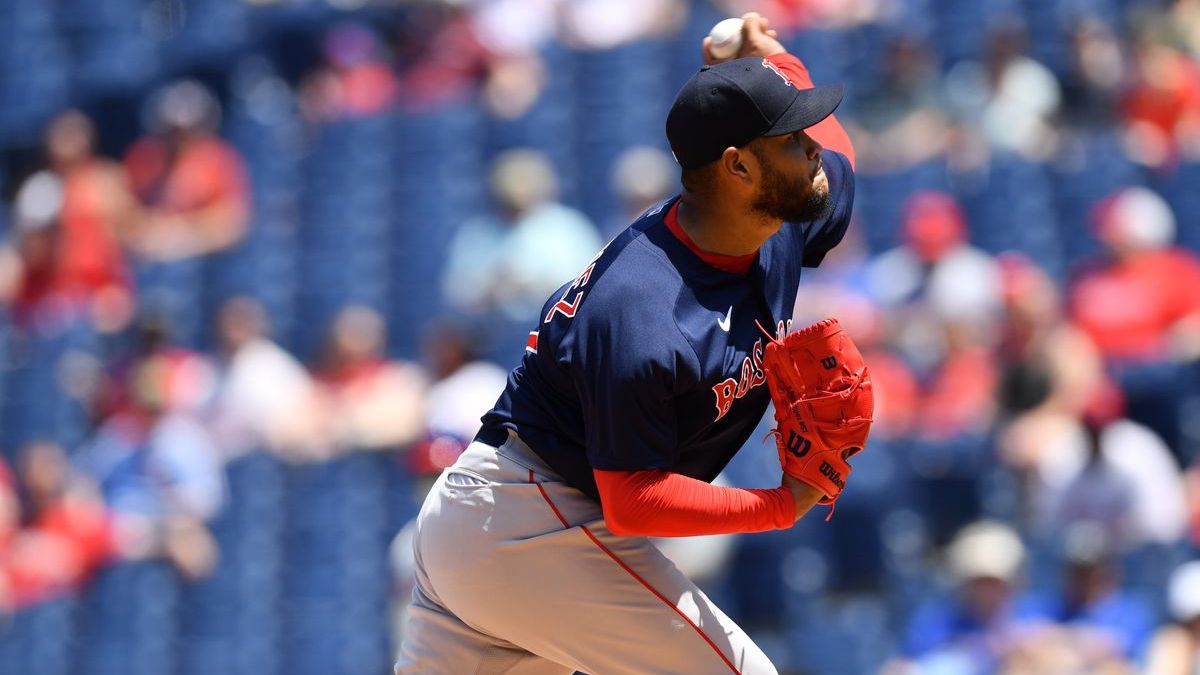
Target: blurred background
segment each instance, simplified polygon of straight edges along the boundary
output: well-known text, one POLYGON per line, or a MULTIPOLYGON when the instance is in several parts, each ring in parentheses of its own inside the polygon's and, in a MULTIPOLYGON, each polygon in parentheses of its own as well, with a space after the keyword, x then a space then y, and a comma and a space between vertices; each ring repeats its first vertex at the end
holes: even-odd
MULTIPOLYGON (((662 123, 675 91, 699 65, 699 41, 719 18, 759 10, 821 83, 846 82, 849 94, 839 113, 858 151, 857 221, 841 246, 802 282, 795 323, 838 315, 866 353, 878 386, 876 427, 831 523, 812 516, 788 532, 667 542, 668 550, 787 673, 1196 674, 1200 656, 1200 394, 1200 2, 1193 0, 713 0, 0 0, 0 674, 389 674, 411 585, 410 522, 431 479, 461 451, 519 359, 537 307, 645 207, 675 192, 679 172, 666 149, 662 123)), ((743 487, 777 484, 776 450, 757 436, 733 461, 723 480, 743 487)))

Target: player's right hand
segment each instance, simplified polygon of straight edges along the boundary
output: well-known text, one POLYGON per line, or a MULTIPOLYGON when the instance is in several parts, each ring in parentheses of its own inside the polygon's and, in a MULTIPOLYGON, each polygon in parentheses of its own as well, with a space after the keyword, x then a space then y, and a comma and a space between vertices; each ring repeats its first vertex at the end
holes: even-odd
POLYGON ((742 16, 743 21, 742 34, 742 43, 737 55, 728 59, 717 59, 712 56, 709 49, 711 38, 706 36, 702 43, 702 60, 707 65, 712 65, 736 58, 755 57, 766 57, 787 52, 778 40, 776 31, 769 28, 769 20, 755 12, 748 12, 742 16))

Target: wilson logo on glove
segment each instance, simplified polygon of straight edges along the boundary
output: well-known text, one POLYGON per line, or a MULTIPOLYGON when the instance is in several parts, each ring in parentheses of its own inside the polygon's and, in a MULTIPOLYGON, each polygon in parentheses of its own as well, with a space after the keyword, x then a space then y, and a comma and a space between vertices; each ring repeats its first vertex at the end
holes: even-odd
POLYGON ((844 488, 844 482, 839 472, 830 464, 826 461, 822 461, 820 468, 820 473, 831 480, 838 488, 844 488))
POLYGON ((831 504, 839 497, 852 470, 847 460, 864 447, 872 420, 873 396, 870 373, 858 349, 835 319, 827 319, 805 329, 771 341, 764 352, 763 366, 775 410, 776 428, 774 432, 780 462, 785 473, 812 486, 824 494, 822 504, 831 504))
POLYGON ((787 450, 797 458, 802 458, 811 450, 812 442, 791 430, 787 444, 787 450))

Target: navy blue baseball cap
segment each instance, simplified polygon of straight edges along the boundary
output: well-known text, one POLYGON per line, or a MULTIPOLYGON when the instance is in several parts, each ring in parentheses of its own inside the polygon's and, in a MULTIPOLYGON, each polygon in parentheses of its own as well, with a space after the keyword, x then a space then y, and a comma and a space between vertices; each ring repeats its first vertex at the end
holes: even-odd
POLYGON ((727 147, 741 147, 758 137, 788 134, 812 126, 832 114, 843 98, 843 86, 837 85, 800 89, 767 58, 747 57, 704 67, 687 81, 677 95, 667 117, 666 130, 669 143, 677 161, 685 169, 698 168, 718 159, 727 147))

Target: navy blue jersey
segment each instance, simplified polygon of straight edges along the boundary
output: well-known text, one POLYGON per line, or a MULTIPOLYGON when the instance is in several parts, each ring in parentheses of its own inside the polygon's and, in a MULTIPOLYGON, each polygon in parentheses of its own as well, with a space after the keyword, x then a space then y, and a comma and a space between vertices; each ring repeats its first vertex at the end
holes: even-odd
POLYGON ((761 364, 767 339, 758 325, 781 336, 790 322, 802 266, 815 267, 841 239, 850 220, 855 180, 846 157, 826 149, 822 155, 833 207, 821 221, 786 224, 762 246, 748 274, 738 274, 711 267, 671 232, 663 221, 678 197, 652 208, 606 246, 578 278, 564 285, 544 306, 521 364, 511 372, 506 389, 491 412, 483 416, 484 428, 512 428, 551 467, 571 485, 599 500, 592 469, 633 471, 660 468, 706 481, 713 480, 752 433, 770 401, 761 364))

